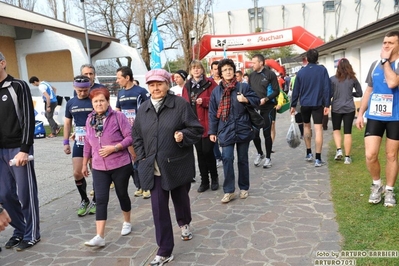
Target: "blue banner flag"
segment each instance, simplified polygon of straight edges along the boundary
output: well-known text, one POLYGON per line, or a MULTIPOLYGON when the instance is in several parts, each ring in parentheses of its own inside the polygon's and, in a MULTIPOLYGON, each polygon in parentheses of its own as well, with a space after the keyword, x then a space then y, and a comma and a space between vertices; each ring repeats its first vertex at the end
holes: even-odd
POLYGON ((150 65, 151 69, 160 69, 162 68, 160 54, 163 49, 164 49, 163 42, 157 27, 156 19, 154 17, 152 25, 151 50, 151 52, 150 65))

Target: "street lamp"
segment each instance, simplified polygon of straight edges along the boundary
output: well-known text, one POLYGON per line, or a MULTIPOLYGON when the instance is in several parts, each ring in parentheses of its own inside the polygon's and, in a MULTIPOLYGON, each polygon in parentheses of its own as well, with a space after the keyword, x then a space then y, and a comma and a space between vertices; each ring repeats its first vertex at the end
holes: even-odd
POLYGON ((84 21, 85 35, 85 39, 87 52, 88 58, 88 62, 91 63, 90 47, 89 42, 87 26, 85 11, 85 9, 84 0, 80 0, 80 1, 82 4, 83 15, 84 21))
POLYGON ((195 52, 194 45, 194 41, 196 37, 196 32, 193 30, 192 29, 189 33, 190 38, 192 47, 192 53, 193 53, 192 58, 194 61, 195 57, 195 52))

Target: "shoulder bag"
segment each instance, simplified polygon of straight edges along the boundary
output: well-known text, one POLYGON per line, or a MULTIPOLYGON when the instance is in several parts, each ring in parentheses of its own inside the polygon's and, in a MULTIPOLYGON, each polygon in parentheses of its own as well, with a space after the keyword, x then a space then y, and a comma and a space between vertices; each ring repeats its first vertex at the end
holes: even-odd
POLYGON ((285 92, 280 89, 280 94, 282 94, 284 98, 283 104, 279 110, 276 111, 280 114, 281 114, 288 110, 289 108, 290 110, 290 103, 291 105, 289 98, 285 92))
MULTIPOLYGON (((259 130, 265 127, 265 122, 262 116, 258 112, 255 108, 248 104, 243 103, 245 104, 244 105, 249 114, 252 125, 255 129, 259 130)), ((242 94, 242 83, 240 83, 239 88, 239 93, 242 94)))

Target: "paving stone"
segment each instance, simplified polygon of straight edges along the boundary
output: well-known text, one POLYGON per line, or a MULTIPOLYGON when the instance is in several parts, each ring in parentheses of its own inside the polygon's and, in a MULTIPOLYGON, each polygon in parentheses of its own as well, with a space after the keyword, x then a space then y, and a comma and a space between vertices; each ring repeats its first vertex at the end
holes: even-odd
MULTIPOLYGON (((277 136, 273 149, 277 152, 272 154, 273 167, 269 169, 253 166, 253 161, 257 153, 252 143, 249 150, 250 180, 249 198, 243 200, 238 198, 239 190, 236 186, 237 199, 222 205, 223 189, 201 193, 196 192, 201 182, 193 183, 190 193, 193 220, 191 226, 194 236, 191 241, 181 241, 179 228, 175 220, 173 204, 170 205, 175 241, 174 253, 175 257, 171 265, 218 265, 222 266, 239 265, 307 266, 312 264, 316 250, 339 251, 342 239, 339 234, 331 198, 328 167, 315 168, 313 164, 304 162, 304 144, 296 149, 289 148, 285 140, 285 134, 290 122, 290 115, 277 115, 277 132, 283 132, 284 137, 277 136)), ((73 180, 71 158, 64 154, 57 138, 35 140, 35 163, 38 180, 42 237, 40 243, 25 252, 4 249, 0 254, 0 264, 6 266, 60 265, 77 266, 122 266, 147 265, 154 257, 157 250, 151 210, 151 201, 132 196, 136 189, 131 182, 128 188, 132 203, 132 233, 127 236, 121 236, 120 231, 123 220, 118 200, 114 189, 110 189, 110 201, 108 207, 108 219, 105 232, 106 246, 102 248, 93 248, 84 246, 84 242, 95 236, 95 216, 77 217, 76 211, 80 202, 80 198, 73 180)), ((331 131, 324 131, 323 159, 329 146, 325 143, 331 140, 331 131)), ((5 243, 12 234, 12 228, 8 227, 0 236, 0 243, 5 243)), ((220 184, 223 184, 223 169, 218 167, 220 184)), ((87 178, 89 191, 92 187, 92 178, 87 178)))

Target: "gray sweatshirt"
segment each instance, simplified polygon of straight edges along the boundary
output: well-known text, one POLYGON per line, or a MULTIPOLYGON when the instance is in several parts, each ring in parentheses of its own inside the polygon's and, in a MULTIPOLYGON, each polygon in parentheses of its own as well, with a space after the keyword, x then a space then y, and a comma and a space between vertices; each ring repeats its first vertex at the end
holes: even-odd
POLYGON ((345 113, 349 113, 355 111, 355 106, 354 102, 353 97, 362 97, 363 93, 361 86, 357 79, 346 79, 340 82, 336 77, 337 76, 333 76, 329 79, 331 80, 332 94, 332 112, 341 114, 345 113), (355 89, 355 92, 352 90, 355 89))

